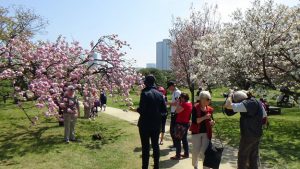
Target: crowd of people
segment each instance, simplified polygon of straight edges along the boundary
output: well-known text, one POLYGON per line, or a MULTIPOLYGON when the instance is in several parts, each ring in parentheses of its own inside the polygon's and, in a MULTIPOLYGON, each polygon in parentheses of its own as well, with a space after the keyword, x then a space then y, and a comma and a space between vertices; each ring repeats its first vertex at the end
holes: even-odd
MULTIPOLYGON (((167 91, 161 86, 156 86, 154 75, 147 75, 144 81, 145 88, 141 92, 139 106, 136 111, 140 114, 138 122, 139 131, 142 148, 142 169, 147 169, 149 165, 150 149, 150 145, 153 147, 154 169, 159 169, 160 152, 159 145, 163 145, 165 131, 165 127, 168 116, 168 105, 170 108, 170 133, 172 140, 171 150, 175 151, 174 156, 169 160, 179 160, 190 157, 190 153, 188 141, 188 134, 191 133, 192 151, 192 166, 196 169, 198 169, 199 156, 204 161, 209 144, 211 143, 213 127, 216 123, 213 117, 214 110, 211 106, 212 98, 209 91, 199 90, 196 103, 192 104, 189 100, 189 94, 180 91, 176 86, 176 82, 171 81, 167 83, 167 89, 172 96, 169 102, 167 98, 167 91)), ((267 115, 265 109, 265 104, 257 100, 248 91, 236 91, 229 94, 224 105, 224 113, 230 116, 240 112, 240 130, 241 134, 238 157, 238 169, 258 169, 259 145, 262 134, 262 128, 263 122, 267 115)), ((63 94, 60 101, 57 101, 63 118, 64 130, 64 138, 67 144, 71 141, 77 141, 75 137, 75 127, 77 118, 80 114, 80 109, 79 102, 76 96, 74 86, 67 86, 63 94)), ((107 100, 104 89, 101 89, 99 101, 95 101, 89 117, 95 117, 99 106, 101 111, 106 109, 106 104, 107 100)), ((205 166, 203 162, 203 169, 213 168, 210 166, 205 166)))
MULTIPOLYGON (((187 137, 190 131, 192 139, 192 166, 196 169, 198 169, 199 156, 204 161, 206 151, 212 139, 212 128, 216 123, 213 117, 214 110, 211 106, 212 97, 209 91, 199 90, 196 103, 192 104, 189 100, 189 95, 180 91, 176 86, 175 82, 171 81, 167 83, 167 89, 171 95, 171 100, 167 101, 167 91, 161 86, 156 86, 154 75, 147 75, 144 81, 145 87, 141 93, 139 106, 137 110, 140 115, 138 125, 142 148, 142 169, 147 169, 149 165, 150 149, 150 140, 153 151, 154 165, 154 169, 158 169, 160 154, 159 145, 163 144, 165 130, 166 120, 168 116, 167 106, 170 106, 170 133, 172 140, 171 150, 176 151, 174 156, 169 160, 177 160, 189 158, 190 153, 187 137), (183 146, 183 155, 181 152, 183 146)), ((261 102, 256 100, 248 91, 236 91, 230 93, 224 105, 224 111, 229 116, 233 115, 239 112, 241 117, 240 120, 240 126, 241 136, 238 157, 238 169, 258 169, 259 148, 259 144, 262 133, 262 128, 263 120, 266 116, 266 112, 261 102)), ((213 167, 203 165, 204 169, 213 167)))

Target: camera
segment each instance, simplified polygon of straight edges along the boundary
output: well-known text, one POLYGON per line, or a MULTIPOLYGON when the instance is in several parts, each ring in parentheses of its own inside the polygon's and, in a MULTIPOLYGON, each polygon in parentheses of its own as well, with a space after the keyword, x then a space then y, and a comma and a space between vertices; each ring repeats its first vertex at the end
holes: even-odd
POLYGON ((223 97, 226 98, 228 98, 229 94, 227 93, 223 93, 223 97))

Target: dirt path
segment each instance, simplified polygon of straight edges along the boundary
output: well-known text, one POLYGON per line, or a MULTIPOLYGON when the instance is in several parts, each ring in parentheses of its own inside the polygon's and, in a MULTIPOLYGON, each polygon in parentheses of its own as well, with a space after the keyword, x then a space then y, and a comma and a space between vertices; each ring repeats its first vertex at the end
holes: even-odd
MULTIPOLYGON (((160 162, 161 164, 161 168, 182 169, 193 169, 191 159, 191 155, 190 153, 190 158, 178 161, 170 160, 170 156, 171 157, 175 155, 175 151, 171 151, 168 147, 172 144, 171 141, 169 133, 169 124, 167 121, 166 128, 166 138, 163 145, 160 146, 161 154, 160 162)), ((223 154, 220 169, 233 169, 238 167, 236 167, 237 157, 237 149, 231 147, 226 145, 223 154)), ((115 108, 107 107, 106 111, 104 113, 127 121, 136 125, 139 117, 139 114, 135 112, 128 111, 128 112, 115 108)), ((199 160, 199 168, 201 168, 202 164, 201 160, 200 162, 199 160)), ((219 143, 215 140, 213 140, 214 143, 217 144, 219 143)), ((188 139, 190 140, 191 139, 191 135, 190 134, 188 139)), ((190 145, 191 147, 191 142, 189 141, 190 145)))

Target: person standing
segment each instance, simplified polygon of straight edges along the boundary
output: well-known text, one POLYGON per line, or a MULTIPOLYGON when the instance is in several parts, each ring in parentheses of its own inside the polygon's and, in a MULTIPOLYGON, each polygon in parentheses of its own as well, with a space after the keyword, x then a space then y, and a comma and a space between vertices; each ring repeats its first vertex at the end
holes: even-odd
POLYGON ((76 141, 75 136, 75 128, 76 122, 78 115, 80 112, 79 103, 77 98, 75 95, 75 89, 72 85, 68 86, 67 90, 62 99, 62 101, 60 105, 63 110, 64 124, 64 138, 67 144, 70 141, 76 141))
POLYGON ((100 96, 100 100, 101 104, 100 102, 100 108, 101 110, 99 111, 102 111, 102 108, 104 112, 106 110, 107 98, 106 94, 104 90, 105 89, 101 89, 100 96))
POLYGON ((175 82, 171 81, 170 80, 167 84, 167 89, 172 93, 171 102, 166 103, 171 106, 171 116, 170 129, 170 133, 173 143, 170 148, 173 150, 176 150, 174 134, 174 130, 176 125, 176 112, 177 100, 179 99, 181 92, 176 86, 175 82))
POLYGON ((185 158, 189 158, 189 149, 187 137, 189 126, 190 119, 192 110, 192 103, 188 102, 189 100, 189 95, 185 93, 181 93, 179 100, 179 102, 176 109, 177 116, 176 119, 175 142, 176 148, 176 155, 173 157, 171 157, 171 160, 179 160, 182 158, 181 157, 185 158), (182 155, 181 154, 181 142, 182 142, 184 150, 184 154, 182 155))
MULTIPOLYGON (((199 155, 202 159, 202 161, 204 161, 205 153, 206 150, 212 137, 212 126, 214 125, 214 121, 212 120, 213 108, 209 106, 211 100, 211 96, 209 92, 207 91, 201 91, 199 95, 199 99, 198 103, 195 104, 192 111, 192 123, 190 129, 190 130, 192 134, 192 143, 193 147, 192 152, 192 164, 195 169, 198 169, 198 161, 199 155)), ((207 169, 210 167, 203 166, 203 169, 207 169)))
MULTIPOLYGON (((168 114, 168 111, 164 112, 162 112, 162 121, 160 140, 160 145, 163 145, 164 136, 165 132, 165 127, 168 114)), ((167 103, 166 91, 163 87, 159 86, 161 87, 158 87, 158 91, 162 93, 163 96, 166 103, 167 103)))
POLYGON ((231 94, 230 94, 224 106, 225 108, 225 113, 232 115, 240 111, 241 118, 240 116, 240 129, 241 135, 238 156, 238 169, 258 169, 259 153, 259 145, 261 137, 263 132, 262 129, 262 125, 263 125, 262 121, 264 114, 266 114, 264 109, 260 102, 257 101, 251 94, 246 91, 237 91, 231 94))
POLYGON ((162 117, 161 113, 167 111, 165 101, 162 94, 155 88, 155 78, 152 74, 145 77, 144 83, 146 87, 142 90, 140 98, 140 102, 137 111, 140 115, 138 122, 139 131, 142 147, 142 169, 147 169, 149 164, 150 148, 150 138, 152 146, 154 162, 154 169, 159 169, 159 162, 160 154, 159 145, 158 140, 159 142, 159 136, 161 128, 161 121, 162 117))

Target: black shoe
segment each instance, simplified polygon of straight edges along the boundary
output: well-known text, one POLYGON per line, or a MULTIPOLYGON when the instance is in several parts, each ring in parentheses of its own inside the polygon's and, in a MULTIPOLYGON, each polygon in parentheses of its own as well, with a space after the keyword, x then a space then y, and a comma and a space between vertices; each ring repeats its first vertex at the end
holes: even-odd
POLYGON ((183 158, 189 158, 189 154, 184 154, 180 156, 183 158))

